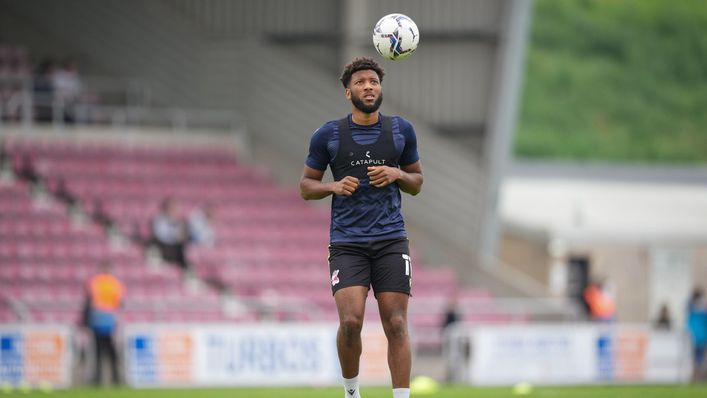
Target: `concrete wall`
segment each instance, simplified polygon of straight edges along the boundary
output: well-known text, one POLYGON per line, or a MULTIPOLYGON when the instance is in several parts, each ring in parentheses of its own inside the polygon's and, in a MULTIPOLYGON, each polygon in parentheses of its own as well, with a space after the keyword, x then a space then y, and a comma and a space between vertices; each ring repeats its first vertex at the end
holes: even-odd
POLYGON ((608 245, 590 248, 590 278, 606 279, 614 291, 616 302, 616 318, 622 322, 640 322, 647 321, 649 317, 648 310, 648 282, 649 268, 646 248, 638 246, 621 246, 608 245))
POLYGON ((417 55, 402 62, 383 61, 383 66, 391 71, 387 79, 386 99, 406 113, 412 113, 442 130, 464 135, 482 135, 487 122, 489 99, 499 69, 496 53, 502 39, 500 35, 507 0, 438 0, 434 1, 416 0, 410 1, 388 0, 301 0, 297 1, 279 0, 163 0, 163 4, 191 22, 208 41, 262 39, 283 43, 335 73, 339 73, 341 66, 353 56, 375 55, 371 41, 372 27, 381 16, 394 12, 401 12, 413 18, 421 31, 421 43, 417 55))
POLYGON ((704 289, 707 291, 707 246, 699 248, 695 251, 695 262, 694 275, 693 275, 696 285, 700 285, 704 289))
MULTIPOLYGON (((655 319, 658 306, 664 299, 657 299, 655 295, 665 295, 669 291, 668 302, 674 322, 673 327, 679 329, 683 327, 685 304, 693 288, 698 285, 707 290, 707 243, 699 242, 677 245, 673 242, 666 243, 661 242, 600 241, 568 243, 565 253, 565 259, 575 256, 588 257, 590 266, 589 273, 590 280, 600 280, 608 282, 615 296, 617 320, 621 322, 649 322, 655 319), (665 249, 675 247, 678 253, 686 254, 688 275, 676 275, 670 280, 653 280, 662 276, 654 274, 653 263, 656 249, 665 249), (683 284, 670 285, 675 279, 688 282, 683 284), (659 291, 655 290, 656 284, 660 285, 659 291)), ((500 259, 514 269, 532 278, 545 286, 550 292, 550 283, 552 258, 547 250, 547 240, 540 233, 530 234, 517 229, 507 229, 502 236, 500 248, 500 259)))
POLYGON ((500 260, 503 262, 512 266, 517 270, 529 276, 539 283, 548 288, 551 259, 548 249, 547 238, 541 234, 507 229, 502 233, 499 246, 500 260))

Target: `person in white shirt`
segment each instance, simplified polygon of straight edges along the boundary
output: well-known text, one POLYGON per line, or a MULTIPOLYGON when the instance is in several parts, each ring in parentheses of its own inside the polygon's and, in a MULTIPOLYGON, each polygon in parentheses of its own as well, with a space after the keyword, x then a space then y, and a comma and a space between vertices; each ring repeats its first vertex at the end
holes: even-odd
POLYGON ((216 242, 216 234, 213 226, 214 218, 214 210, 213 205, 208 204, 202 207, 196 207, 191 212, 188 219, 188 226, 190 239, 192 243, 208 246, 213 246, 216 242))

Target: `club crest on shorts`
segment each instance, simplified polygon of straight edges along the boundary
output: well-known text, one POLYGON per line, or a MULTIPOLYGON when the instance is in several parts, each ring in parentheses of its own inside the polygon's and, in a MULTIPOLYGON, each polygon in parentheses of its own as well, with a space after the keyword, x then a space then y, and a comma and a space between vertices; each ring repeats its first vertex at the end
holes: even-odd
POLYGON ((338 275, 339 271, 338 269, 336 270, 334 270, 331 277, 331 282, 332 286, 334 286, 340 282, 338 275))

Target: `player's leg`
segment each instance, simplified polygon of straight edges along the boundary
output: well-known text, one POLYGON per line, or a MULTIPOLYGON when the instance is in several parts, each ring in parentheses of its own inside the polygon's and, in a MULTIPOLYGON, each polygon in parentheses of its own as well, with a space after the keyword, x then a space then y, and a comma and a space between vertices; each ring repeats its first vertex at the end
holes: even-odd
POLYGON ((329 262, 332 290, 337 307, 340 322, 337 334, 337 348, 344 381, 345 398, 360 398, 358 375, 360 359, 362 350, 361 333, 365 309, 365 304, 370 284, 371 262, 366 250, 361 245, 351 244, 332 244, 329 248, 329 262))
POLYGON ((388 341, 388 362, 391 373, 393 389, 403 388, 408 389, 410 384, 411 362, 411 351, 410 340, 408 330, 408 321, 407 316, 409 295, 398 292, 382 292, 377 294, 378 303, 380 315, 385 334, 388 341))
POLYGON ((372 272, 371 282, 378 301, 379 311, 382 323, 388 342, 388 362, 391 373, 394 398, 409 397, 409 390, 411 367, 411 351, 407 317, 409 296, 411 291, 412 271, 407 238, 387 241, 376 243, 372 272))
POLYGON ((362 349, 361 334, 365 309, 365 303, 369 288, 361 286, 351 286, 337 291, 334 295, 339 316, 339 328, 337 334, 337 346, 342 372, 342 376, 346 379, 351 379, 359 375, 359 362, 362 349))

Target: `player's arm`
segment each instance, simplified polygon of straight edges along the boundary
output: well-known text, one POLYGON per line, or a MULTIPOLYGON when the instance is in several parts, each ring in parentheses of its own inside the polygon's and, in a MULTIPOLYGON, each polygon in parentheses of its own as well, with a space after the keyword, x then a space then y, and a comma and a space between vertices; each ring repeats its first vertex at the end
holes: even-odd
POLYGON ((420 192, 424 180, 420 161, 418 160, 417 162, 400 167, 401 173, 400 178, 396 182, 402 191, 411 195, 416 195, 420 192))
POLYGON ((412 124, 401 118, 400 121, 401 127, 401 131, 405 138, 405 145, 401 154, 399 162, 401 166, 400 168, 402 172, 400 178, 396 181, 402 191, 411 195, 417 195, 421 190, 423 179, 422 169, 419 155, 417 149, 417 138, 412 124))
POLYGON ((323 182, 324 171, 315 169, 305 165, 301 179, 299 184, 301 197, 306 200, 315 200, 322 199, 332 194, 351 196, 359 186, 359 180, 351 176, 347 176, 338 181, 327 182, 323 182))
POLYGON ((422 169, 419 160, 414 163, 397 168, 388 166, 376 166, 368 167, 368 174, 371 185, 381 188, 395 182, 402 191, 411 195, 415 195, 420 192, 423 181, 422 169))

